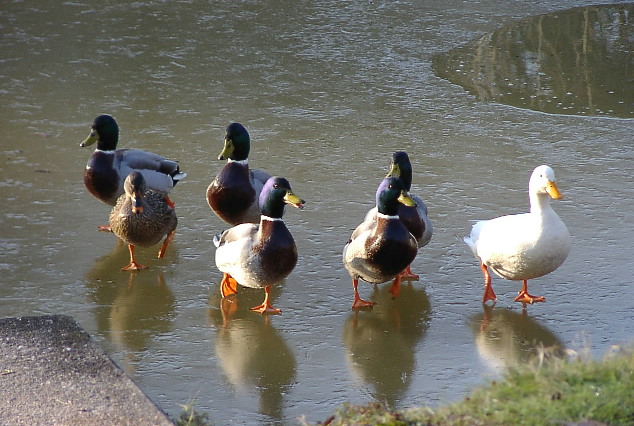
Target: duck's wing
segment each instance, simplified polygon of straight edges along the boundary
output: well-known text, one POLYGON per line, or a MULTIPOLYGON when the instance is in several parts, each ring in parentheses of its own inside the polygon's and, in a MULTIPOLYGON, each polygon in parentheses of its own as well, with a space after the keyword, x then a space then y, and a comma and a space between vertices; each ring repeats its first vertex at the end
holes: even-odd
POLYGON ((213 242, 216 247, 220 247, 227 244, 238 241, 243 240, 253 240, 259 229, 259 224, 247 223, 243 223, 228 229, 221 233, 213 237, 213 242))
POLYGON ((428 209, 426 204, 425 203, 422 199, 422 198, 417 195, 411 194, 410 192, 410 197, 413 199, 417 206, 417 209, 421 218, 426 217, 427 217, 428 213, 428 209))
POLYGON ((532 245, 539 237, 540 229, 539 222, 539 218, 529 213, 518 214, 501 216, 493 219, 476 222, 473 226, 470 236, 465 238, 465 241, 473 251, 475 255, 483 260, 495 254, 501 256, 507 255, 510 256, 515 255, 518 251, 522 251, 524 247, 532 245))
POLYGON ((158 154, 147 151, 136 149, 121 149, 116 151, 113 167, 117 168, 124 179, 131 171, 136 170, 142 173, 149 188, 162 192, 168 192, 178 181, 187 175, 180 170, 178 162, 166 158, 158 154))
POLYGON ((250 169, 250 180, 253 187, 258 195, 258 197, 261 192, 263 187, 267 180, 272 176, 268 173, 258 169, 250 169))

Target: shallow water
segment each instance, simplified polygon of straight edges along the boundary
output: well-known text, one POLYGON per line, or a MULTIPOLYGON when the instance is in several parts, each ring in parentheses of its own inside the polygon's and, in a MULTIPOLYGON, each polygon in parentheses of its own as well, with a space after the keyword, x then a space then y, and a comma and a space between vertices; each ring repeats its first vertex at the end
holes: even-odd
POLYGON ((211 4, 148 2, 125 5, 105 1, 98 9, 82 3, 13 2, 2 9, 1 129, 1 175, 2 207, 0 315, 71 314, 158 405, 175 418, 189 400, 218 424, 294 423, 301 416, 312 422, 326 419, 343 402, 362 403, 376 398, 399 407, 455 401, 499 372, 503 366, 525 361, 540 343, 601 355, 613 344, 631 343, 634 306, 631 296, 634 254, 632 120, 615 117, 607 109, 602 116, 554 115, 481 100, 432 72, 432 57, 531 16, 587 5, 583 2, 515 2, 465 3, 450 0, 441 4, 422 2, 215 2, 211 4), (233 121, 244 123, 252 137, 251 165, 288 178, 296 194, 307 201, 305 210, 288 209, 284 218, 297 243, 300 257, 295 271, 271 293, 282 315, 268 318, 247 311, 262 300, 262 292, 244 288, 223 318, 212 236, 226 227, 206 206, 205 189, 223 163, 217 160, 226 124, 233 121), (79 148, 95 115, 113 113, 121 128, 121 146, 148 149, 179 160, 188 177, 171 192, 180 218, 176 239, 162 260, 153 259, 159 247, 137 250, 139 260, 151 268, 136 274, 118 270, 128 262, 127 248, 95 228, 106 221, 110 209, 86 192, 81 177, 91 150, 79 148), (552 274, 530 282, 531 292, 547 297, 547 302, 526 309, 512 301, 519 284, 493 278, 499 301, 492 310, 481 307, 482 278, 477 262, 460 238, 469 232, 472 221, 527 210, 527 180, 533 168, 545 162, 554 168, 565 200, 552 203, 572 233, 572 252, 564 265, 552 274), (387 295, 387 286, 361 285, 362 296, 380 302, 372 311, 351 312, 352 288, 340 257, 345 240, 373 203, 374 193, 394 150, 407 150, 414 164, 414 192, 426 199, 436 232, 430 244, 421 250, 412 268, 422 276, 393 301, 387 295))

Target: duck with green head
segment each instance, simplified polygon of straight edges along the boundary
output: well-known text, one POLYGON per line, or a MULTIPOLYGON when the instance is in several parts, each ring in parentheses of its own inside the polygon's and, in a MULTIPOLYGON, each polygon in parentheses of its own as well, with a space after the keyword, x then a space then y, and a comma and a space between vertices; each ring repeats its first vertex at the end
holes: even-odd
POLYGON ((221 283, 221 296, 226 297, 237 292, 237 284, 252 288, 264 288, 265 298, 262 304, 251 309, 256 312, 264 314, 280 314, 280 310, 272 307, 269 298, 271 286, 286 278, 294 268, 298 258, 296 246, 293 238, 282 218, 286 204, 302 209, 305 202, 293 194, 289 181, 281 177, 270 177, 262 189, 259 199, 261 212, 259 224, 247 223, 239 224, 214 237, 214 244, 217 248, 215 256, 216 267, 224 274, 221 283))
POLYGON ((110 224, 112 232, 128 245, 130 254, 130 263, 121 269, 126 271, 147 269, 135 260, 134 251, 135 246, 149 247, 160 242, 163 236, 166 237, 158 253, 158 258, 162 258, 169 243, 173 240, 177 224, 177 219, 174 208, 168 205, 164 194, 147 188, 143 174, 137 171, 132 171, 124 181, 124 193, 117 201, 110 214, 110 224))
POLYGON ((217 159, 228 161, 209 186, 206 193, 207 201, 211 209, 219 218, 233 226, 243 223, 260 223, 260 210, 258 204, 260 194, 265 183, 271 177, 268 173, 255 169, 250 169, 248 163, 248 157, 250 150, 250 136, 246 129, 240 123, 232 123, 226 129, 224 141, 224 147, 217 159))
MULTIPOLYGON (((415 206, 408 206, 400 204, 398 208, 398 214, 401 220, 416 239, 419 249, 425 246, 430 242, 433 232, 433 227, 428 215, 428 209, 424 201, 418 196, 411 193, 412 175, 412 166, 408 154, 403 151, 398 151, 393 153, 390 169, 386 177, 395 177, 400 178, 404 185, 406 190, 415 203, 415 206)), ((411 265, 407 265, 406 269, 401 273, 401 279, 412 280, 418 280, 419 276, 415 274, 411 271, 411 265)), ((377 209, 373 208, 367 214, 366 219, 371 220, 376 215, 377 209)))
MULTIPOLYGON (((109 115, 99 115, 94 119, 89 136, 80 144, 81 148, 97 143, 97 147, 89 159, 84 174, 84 183, 89 192, 98 199, 109 205, 115 205, 118 199, 124 192, 124 182, 127 176, 133 171, 137 171, 143 174, 147 187, 167 195, 176 184, 187 175, 180 170, 177 162, 154 153, 138 149, 117 149, 119 134, 119 126, 113 117, 109 115)), ((168 203, 172 202, 167 197, 168 203)))
POLYGON ((400 273, 416 258, 418 247, 416 240, 403 223, 398 214, 399 205, 415 206, 414 202, 406 191, 403 183, 399 178, 387 177, 380 184, 376 193, 376 200, 377 214, 372 218, 367 218, 353 232, 343 250, 343 262, 351 277, 354 293, 353 309, 373 306, 374 302, 367 301, 360 298, 358 290, 358 279, 371 283, 381 283, 394 279, 390 291, 393 295, 399 293, 401 281, 400 273))

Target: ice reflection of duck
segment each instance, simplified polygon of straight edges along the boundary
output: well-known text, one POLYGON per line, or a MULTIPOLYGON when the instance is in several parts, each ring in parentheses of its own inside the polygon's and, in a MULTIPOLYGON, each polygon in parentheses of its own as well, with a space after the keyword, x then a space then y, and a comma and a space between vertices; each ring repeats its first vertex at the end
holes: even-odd
POLYGON ((524 312, 520 313, 505 309, 496 309, 492 306, 484 306, 484 313, 476 315, 470 320, 475 336, 475 343, 479 354, 495 372, 501 372, 506 368, 519 365, 528 361, 538 354, 539 348, 543 347, 549 352, 559 356, 563 354, 563 344, 556 335, 533 319, 524 312))
MULTIPOLYGON (((259 412, 278 420, 283 417, 283 397, 287 389, 295 379, 296 371, 296 361, 293 353, 277 330, 270 324, 269 316, 256 316, 249 314, 249 308, 239 309, 234 304, 230 320, 228 319, 225 304, 237 303, 231 298, 224 298, 220 301, 221 309, 210 308, 209 315, 211 324, 217 327, 217 333, 215 341, 215 352, 221 366, 229 382, 242 394, 255 395, 259 400, 259 412)), ((209 306, 217 306, 217 303, 211 302, 209 306)), ((242 297, 248 292, 242 292, 242 297)))
POLYGON ((409 386, 415 366, 414 350, 428 328, 431 312, 429 301, 424 290, 413 287, 411 283, 401 288, 402 296, 394 300, 387 287, 380 289, 376 286, 372 299, 378 302, 372 311, 362 312, 356 311, 349 316, 344 326, 343 342, 346 348, 346 355, 349 367, 355 376, 363 382, 374 387, 374 396, 377 400, 384 401, 393 406, 406 391, 409 386))
MULTIPOLYGON (((128 356, 134 364, 134 353, 145 351, 151 344, 151 340, 154 336, 171 331, 175 304, 175 299, 164 279, 162 271, 151 270, 145 274, 121 274, 118 267, 120 260, 127 258, 127 249, 123 246, 117 246, 111 254, 98 260, 87 274, 87 286, 92 290, 90 296, 96 306, 94 310, 99 333, 113 343, 118 350, 129 351, 128 356)), ((126 372, 131 373, 131 366, 127 365, 126 372)))

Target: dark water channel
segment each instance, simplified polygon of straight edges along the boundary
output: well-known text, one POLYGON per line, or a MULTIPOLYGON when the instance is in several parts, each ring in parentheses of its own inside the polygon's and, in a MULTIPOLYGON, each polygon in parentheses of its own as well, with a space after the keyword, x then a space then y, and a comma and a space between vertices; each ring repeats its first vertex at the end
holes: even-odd
POLYGON ((310 423, 326 419, 340 404, 380 400, 399 407, 457 401, 474 387, 498 376, 504 367, 527 361, 540 344, 601 356, 611 345, 631 343, 634 318, 632 291, 634 169, 632 103, 632 8, 624 3, 604 9, 583 1, 508 2, 254 1, 233 2, 101 2, 99 7, 84 2, 6 1, 0 13, 1 62, 0 75, 1 116, 0 316, 71 314, 160 407, 175 418, 189 401, 217 424, 294 424, 303 415, 310 423), (295 192, 308 202, 304 211, 288 209, 284 218, 298 245, 299 259, 296 269, 271 295, 283 314, 267 319, 248 310, 262 300, 262 291, 241 290, 228 318, 223 318, 212 236, 227 227, 209 211, 204 191, 223 163, 217 160, 227 123, 242 122, 252 135, 251 165, 288 178, 295 192), (138 249, 139 261, 151 267, 139 273, 121 272, 129 253, 113 236, 95 230, 108 219, 109 207, 93 198, 83 186, 82 174, 91 150, 79 148, 93 118, 100 113, 114 114, 121 128, 120 146, 148 149, 179 160, 188 177, 171 192, 180 218, 176 238, 162 260, 153 259, 156 249, 138 249), (531 289, 548 300, 525 311, 512 301, 519 285, 493 278, 499 300, 494 308, 482 309, 482 273, 462 239, 475 220, 527 210, 527 180, 534 166, 545 163, 553 166, 565 199, 553 204, 572 234, 572 252, 562 268, 531 283, 531 289), (361 285, 362 297, 379 302, 372 311, 351 312, 352 287, 341 261, 342 245, 373 203, 374 193, 395 150, 407 150, 414 164, 414 191, 428 202, 435 233, 431 243, 420 252, 412 267, 422 278, 405 286, 396 301, 389 298, 386 286, 361 285), (571 58, 580 37, 597 56, 571 58))

